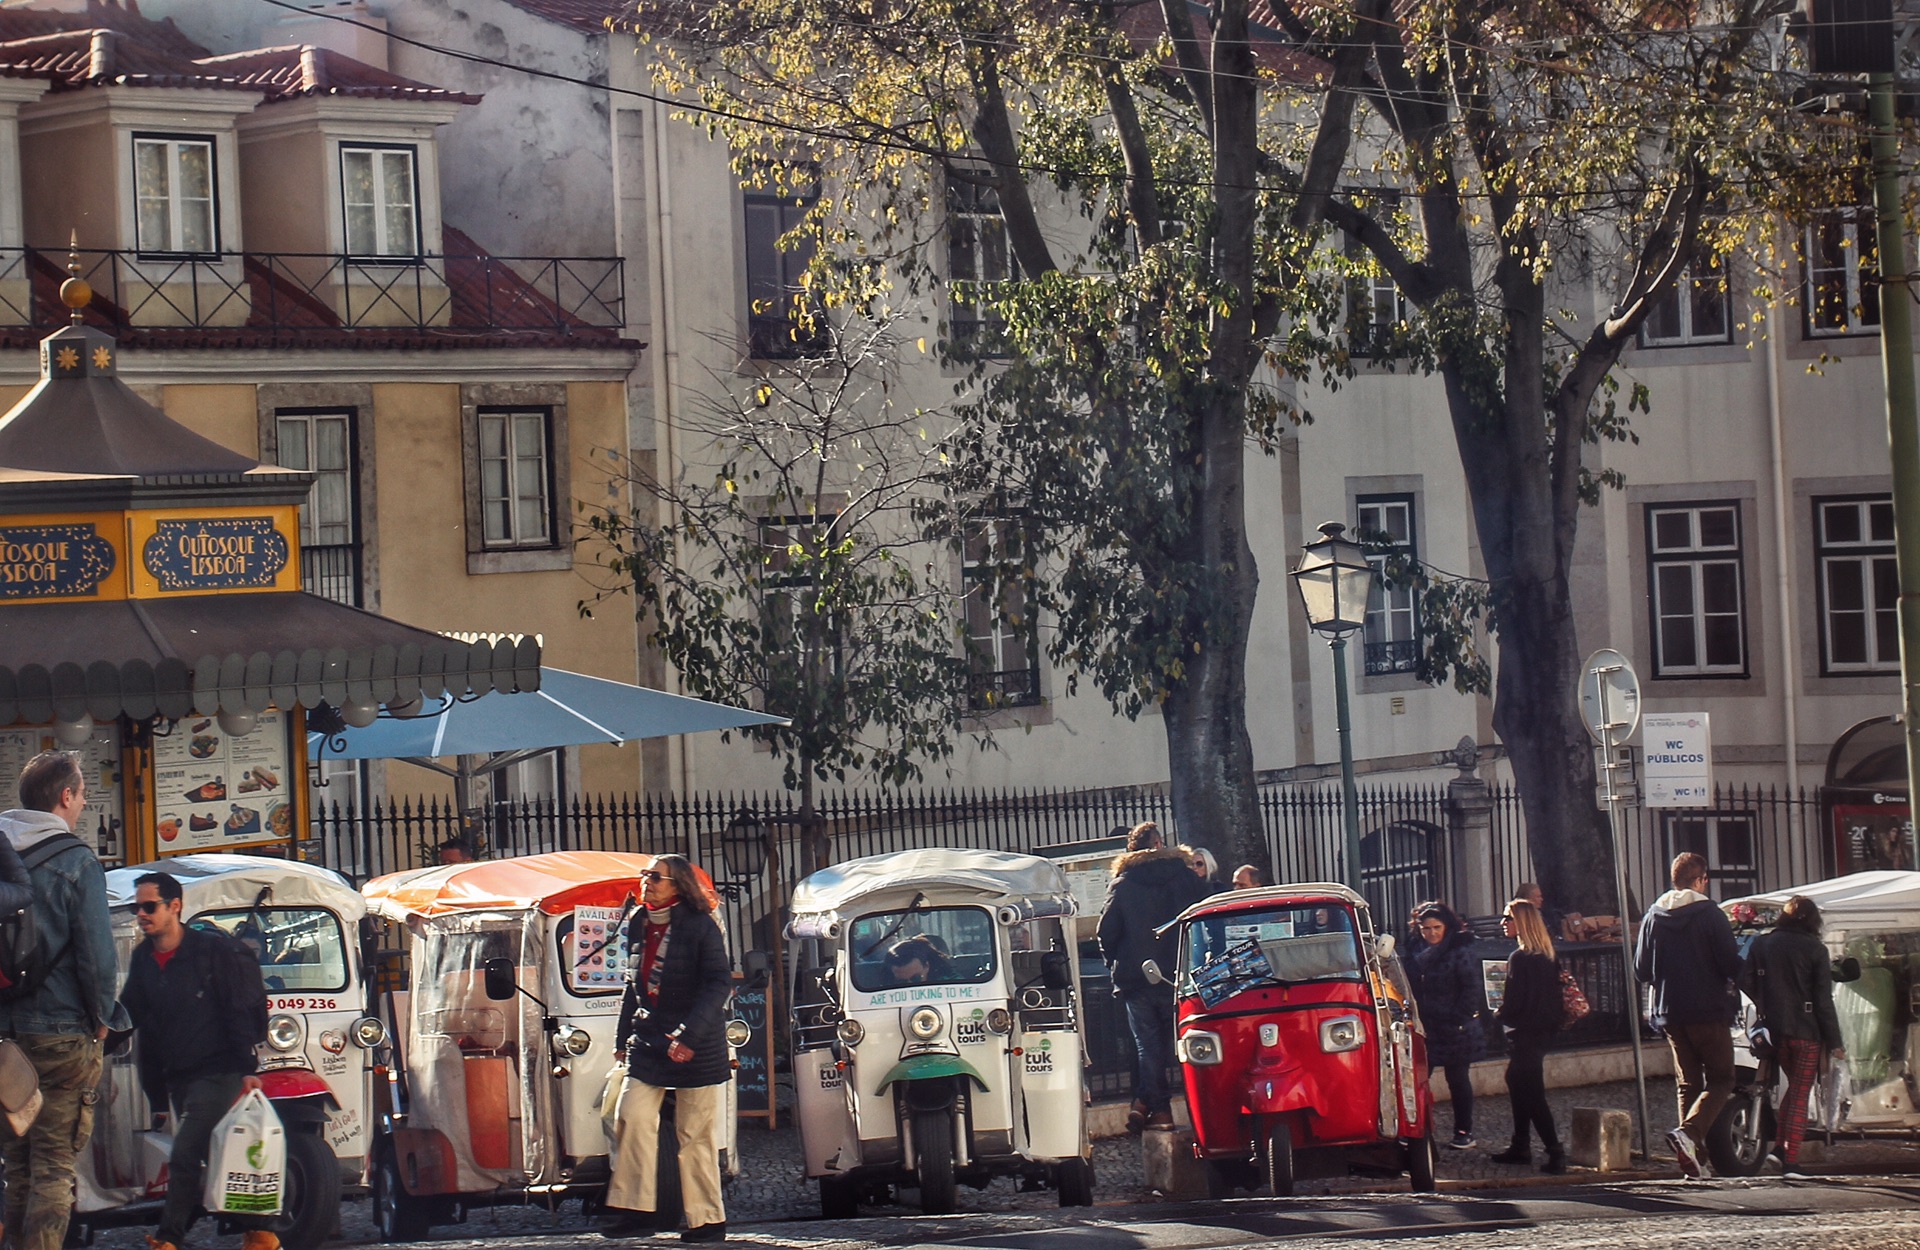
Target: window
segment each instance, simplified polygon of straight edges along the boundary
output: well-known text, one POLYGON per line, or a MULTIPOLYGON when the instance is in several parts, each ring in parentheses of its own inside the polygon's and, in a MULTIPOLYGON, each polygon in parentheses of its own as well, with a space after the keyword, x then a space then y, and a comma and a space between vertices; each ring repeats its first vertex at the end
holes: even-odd
POLYGON ((1680 271, 1672 288, 1654 302, 1640 332, 1640 344, 1645 347, 1669 347, 1731 343, 1732 323, 1729 308, 1730 302, 1724 263, 1701 253, 1680 271))
MULTIPOLYGON (((1361 356, 1383 355, 1390 349, 1397 327, 1403 327, 1410 317, 1409 304, 1393 280, 1386 274, 1368 248, 1356 237, 1343 234, 1343 250, 1350 267, 1345 290, 1347 336, 1351 353, 1361 356)), ((1362 196, 1384 221, 1401 219, 1402 212, 1397 193, 1375 191, 1362 196)))
POLYGON ((998 335, 1005 323, 991 308, 983 307, 986 284, 1005 282, 1018 276, 1017 266, 1012 257, 995 187, 960 176, 952 176, 947 183, 948 232, 949 332, 955 342, 974 342, 998 335))
POLYGON ((816 189, 781 194, 769 189, 743 189, 746 238, 745 251, 749 313, 748 354, 759 359, 783 359, 818 354, 827 345, 825 331, 813 318, 817 310, 808 297, 804 278, 816 250, 813 234, 800 231, 818 198, 816 189))
POLYGON ((768 517, 759 522, 759 539, 763 552, 761 582, 765 654, 770 662, 791 667, 791 672, 771 675, 769 685, 778 685, 789 680, 796 685, 829 681, 839 668, 839 618, 830 611, 819 611, 816 584, 822 550, 830 539, 832 518, 819 519, 803 516, 768 517))
POLYGON ((136 248, 140 253, 215 254, 219 247, 215 213, 213 140, 209 137, 183 136, 135 136, 133 140, 136 207, 136 248))
POLYGON ((1899 666, 1898 579, 1894 549, 1894 515, 1890 496, 1876 496, 1815 500, 1815 538, 1823 671, 1830 673, 1897 672, 1899 666))
POLYGON ((1647 517, 1656 676, 1745 676, 1746 667, 1741 540, 1738 504, 1726 503, 1648 507, 1647 517))
POLYGON ((910 911, 879 913, 858 917, 849 928, 847 947, 852 980, 856 990, 872 993, 898 991, 889 1001, 945 1000, 946 995, 938 990, 914 990, 910 987, 980 983, 993 977, 997 964, 994 916, 980 907, 923 907, 910 911))
POLYGON ((1364 672, 1369 675, 1415 672, 1420 656, 1417 591, 1410 585, 1387 585, 1384 572, 1389 559, 1404 559, 1408 564, 1418 559, 1412 494, 1359 496, 1356 501, 1358 535, 1371 544, 1392 543, 1392 552, 1373 550, 1368 556, 1377 573, 1370 595, 1362 633, 1364 672))
POLYGON ((1807 331, 1810 336, 1828 336, 1877 331, 1880 321, 1878 266, 1874 216, 1869 209, 1852 208, 1822 212, 1806 227, 1804 249, 1807 331))
POLYGON ((1016 518, 993 518, 969 524, 965 535, 962 572, 968 668, 968 706, 975 712, 1011 706, 1032 706, 1040 702, 1037 642, 1025 586, 1017 571, 1027 546, 1023 524, 1016 518))
POLYGON ((302 578, 306 591, 352 606, 360 606, 359 540, 356 519, 352 411, 328 412, 281 412, 276 415, 278 464, 314 474, 315 484, 300 512, 302 578))
POLYGON ((412 148, 341 147, 345 247, 348 254, 357 257, 415 257, 421 253, 414 152, 412 148))
POLYGON ((483 542, 489 547, 545 547, 553 545, 549 414, 543 410, 481 410, 477 415, 479 447, 480 503, 483 542))
POLYGON ((1669 863, 1680 854, 1688 852, 1699 854, 1707 860, 1709 877, 1723 897, 1731 898, 1757 891, 1760 887, 1755 818, 1750 814, 1715 813, 1694 815, 1669 815, 1666 819, 1667 853, 1662 862, 1669 863))
POLYGON ((191 922, 197 927, 222 932, 245 943, 259 962, 268 991, 338 991, 349 988, 347 950, 339 917, 333 911, 316 907, 264 906, 246 910, 224 910, 199 913, 191 922))

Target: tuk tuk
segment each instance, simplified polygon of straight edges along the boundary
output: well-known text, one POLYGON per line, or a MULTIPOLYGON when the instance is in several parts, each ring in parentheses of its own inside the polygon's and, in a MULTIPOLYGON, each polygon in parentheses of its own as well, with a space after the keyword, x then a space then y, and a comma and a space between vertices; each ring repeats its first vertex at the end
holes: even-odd
MULTIPOLYGON (((1342 884, 1316 883, 1232 891, 1195 903, 1178 917, 1176 1042, 1199 1154, 1215 1197, 1265 1184, 1274 1196, 1290 1196, 1296 1178, 1348 1173, 1408 1174, 1416 1192, 1435 1189, 1431 1102, 1424 1032, 1391 936, 1375 934, 1367 901, 1342 884)), ((1147 961, 1148 980, 1164 979, 1164 972, 1147 961)))
MULTIPOLYGON (((184 920, 237 937, 256 951, 268 992, 268 1040, 258 1048, 263 1088, 287 1130, 286 1207, 279 1234, 289 1250, 313 1250, 336 1230, 342 1189, 359 1190, 366 1179, 368 1109, 387 1031, 369 1011, 362 942, 365 901, 343 876, 315 865, 246 854, 203 853, 108 871, 107 890, 122 978, 140 936, 132 913, 137 879, 148 872, 166 871, 182 885, 184 920)), ((151 1111, 140 1087, 135 1051, 109 1058, 89 1148, 78 1159, 75 1222, 87 1229, 154 1219, 165 1196, 170 1135, 150 1131, 151 1111)))
MULTIPOLYGON (((1828 1130, 1834 1137, 1920 1139, 1920 1029, 1913 1023, 1920 1004, 1920 871, 1872 871, 1723 902, 1744 957, 1754 939, 1774 926, 1786 901, 1796 893, 1812 899, 1822 912, 1824 942, 1835 961, 1833 996, 1846 1058, 1835 1062, 1831 1078, 1815 1084, 1808 1117, 1810 1136, 1828 1130)), ((1756 1005, 1742 994, 1734 1030, 1736 1092, 1709 1133, 1707 1146, 1713 1167, 1719 1175, 1740 1176, 1757 1174, 1777 1137, 1775 1110, 1787 1086, 1774 1061, 1757 1057, 1748 1032, 1757 1022, 1756 1005)))
MULTIPOLYGON (((637 906, 651 855, 577 851, 432 867, 378 877, 363 887, 372 915, 397 927, 410 967, 404 988, 385 992, 383 1008, 394 1039, 394 1056, 379 1104, 371 1176, 376 1225, 384 1241, 416 1240, 434 1223, 456 1219, 468 1205, 513 1197, 552 1204, 577 1196, 591 1209, 603 1200, 611 1163, 599 1102, 619 1043, 615 1036, 626 975, 625 923, 637 906)), ((720 1150, 723 1176, 737 1173, 733 1087, 730 1083, 720 1150)), ((737 1020, 728 1026, 729 1046, 744 1044, 737 1020)))
POLYGON ((1065 875, 1043 858, 992 851, 932 848, 855 859, 809 875, 793 892, 788 932, 792 978, 792 1064, 806 1176, 818 1180, 822 1214, 844 1219, 897 1185, 918 1187, 923 1212, 953 1212, 959 1181, 983 1188, 1003 1174, 1057 1189, 1062 1207, 1091 1204, 1093 1179, 1086 1104, 1079 975, 1070 926, 1076 907, 1065 875))

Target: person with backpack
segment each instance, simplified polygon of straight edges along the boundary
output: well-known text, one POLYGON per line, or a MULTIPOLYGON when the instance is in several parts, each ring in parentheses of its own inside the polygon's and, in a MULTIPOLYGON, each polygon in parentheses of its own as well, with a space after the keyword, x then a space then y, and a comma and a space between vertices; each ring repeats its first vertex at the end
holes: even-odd
MULTIPOLYGON (((183 922, 183 891, 178 879, 165 872, 149 872, 135 879, 135 920, 144 937, 134 949, 121 999, 139 1036, 139 1075, 151 1107, 172 1109, 174 1125, 166 1198, 157 1231, 148 1241, 153 1250, 179 1250, 199 1211, 205 1174, 214 1128, 246 1091, 261 1088, 255 1047, 266 1039, 268 1020, 267 993, 255 955, 242 941, 215 930, 190 927, 183 922)), ((243 1250, 279 1250, 279 1238, 265 1226, 273 1218, 224 1215, 222 1219, 243 1227, 243 1250)))
POLYGON ((19 1250, 61 1250, 75 1199, 75 1161, 91 1137, 97 1089, 103 1070, 103 1041, 115 1017, 116 961, 103 870, 91 847, 72 834, 87 804, 86 778, 75 756, 50 750, 34 756, 22 770, 18 788, 20 807, 0 814, 0 830, 29 873, 33 897, 26 918, 6 924, 9 950, 0 953, 0 1035, 16 1040, 36 1068, 44 1105, 24 1136, 0 1121, 0 1154, 6 1162, 5 1225, 19 1250))
POLYGON ((1502 934, 1516 940, 1518 947, 1509 958, 1502 1004, 1495 1014, 1505 1031, 1510 1049, 1506 1077, 1512 1109, 1513 1135, 1509 1149, 1492 1157, 1496 1163, 1530 1165, 1529 1127, 1538 1134, 1547 1153, 1541 1172, 1558 1175, 1567 1171, 1564 1147, 1558 1137, 1544 1079, 1544 1051, 1547 1043, 1565 1022, 1564 998, 1555 949, 1539 910, 1526 900, 1510 900, 1502 920, 1502 934))
POLYGON ((1746 957, 1741 986, 1758 1008, 1757 1028, 1764 1030, 1788 1085, 1777 1111, 1780 1168, 1790 1178, 1801 1178, 1798 1161, 1808 1119, 1808 1098, 1829 1056, 1846 1058, 1834 1001, 1830 951, 1821 939, 1822 919, 1815 901, 1801 894, 1787 899, 1775 928, 1754 940, 1746 957))

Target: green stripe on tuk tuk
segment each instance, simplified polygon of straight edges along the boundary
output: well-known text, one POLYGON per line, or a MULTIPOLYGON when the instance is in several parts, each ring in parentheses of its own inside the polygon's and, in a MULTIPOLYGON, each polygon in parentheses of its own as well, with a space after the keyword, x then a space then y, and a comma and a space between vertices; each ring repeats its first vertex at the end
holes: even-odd
POLYGON ((899 1062, 880 1082, 875 1092, 883 1094, 894 1082, 963 1075, 972 1079, 983 1093, 989 1090, 987 1082, 972 1066, 956 1055, 928 1054, 908 1057, 899 1062))

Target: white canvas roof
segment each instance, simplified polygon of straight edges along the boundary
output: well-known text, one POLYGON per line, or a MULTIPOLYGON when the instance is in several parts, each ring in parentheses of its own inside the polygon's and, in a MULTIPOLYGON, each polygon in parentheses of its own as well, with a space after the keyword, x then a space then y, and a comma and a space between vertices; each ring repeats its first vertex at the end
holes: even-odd
POLYGON ((1796 893, 1810 898, 1819 907, 1826 929, 1854 930, 1890 927, 1909 928, 1920 927, 1920 872, 1883 870, 1849 875, 1728 901, 1723 907, 1744 903, 1777 908, 1796 893))
POLYGON ((214 909, 254 906, 264 888, 272 890, 267 901, 274 906, 325 906, 351 921, 366 915, 366 899, 340 874, 316 865, 275 858, 232 853, 204 853, 171 857, 162 861, 110 870, 106 875, 109 907, 130 906, 134 899, 136 878, 150 872, 166 872, 181 881, 186 916, 214 909))
POLYGON ((795 915, 850 911, 867 899, 884 894, 947 887, 979 893, 983 903, 1037 897, 1072 899, 1066 875, 1051 861, 1029 855, 1008 852, 947 848, 925 848, 850 860, 813 873, 796 886, 790 904, 795 915))

